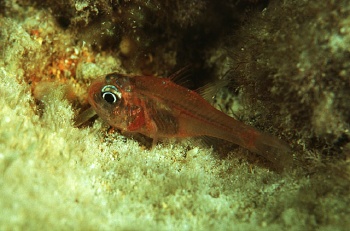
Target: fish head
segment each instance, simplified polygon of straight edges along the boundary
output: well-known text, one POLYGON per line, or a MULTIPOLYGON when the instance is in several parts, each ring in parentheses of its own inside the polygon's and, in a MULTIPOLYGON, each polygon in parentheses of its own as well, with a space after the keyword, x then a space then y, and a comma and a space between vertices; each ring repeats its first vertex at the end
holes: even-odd
POLYGON ((89 89, 88 94, 88 100, 92 108, 95 110, 96 114, 110 125, 123 130, 127 130, 128 124, 130 119, 129 110, 125 110, 129 95, 131 94, 132 88, 130 81, 130 77, 122 74, 116 73, 111 73, 106 75, 92 83, 89 89))

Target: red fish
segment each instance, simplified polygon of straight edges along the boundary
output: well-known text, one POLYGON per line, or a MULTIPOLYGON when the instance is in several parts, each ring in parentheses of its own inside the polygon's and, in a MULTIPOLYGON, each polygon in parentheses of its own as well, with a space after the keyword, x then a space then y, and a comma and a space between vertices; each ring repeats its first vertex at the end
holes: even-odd
POLYGON ((291 164, 292 158, 290 147, 284 142, 275 137, 261 132, 231 117, 216 109, 199 94, 182 86, 176 84, 169 78, 163 78, 144 76, 133 76, 116 73, 110 73, 90 85, 88 96, 88 100, 95 112, 110 125, 123 131, 140 133, 152 138, 155 142, 160 138, 177 137, 209 136, 229 141, 239 145, 249 150, 262 156, 279 167, 285 167, 291 164))

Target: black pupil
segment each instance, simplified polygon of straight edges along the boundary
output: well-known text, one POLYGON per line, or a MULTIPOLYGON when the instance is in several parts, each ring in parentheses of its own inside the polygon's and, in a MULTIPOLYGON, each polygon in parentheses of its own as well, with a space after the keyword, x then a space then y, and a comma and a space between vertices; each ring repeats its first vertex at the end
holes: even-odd
POLYGON ((105 92, 107 93, 103 93, 103 98, 104 98, 106 102, 111 103, 111 104, 116 102, 117 98, 116 97, 113 93, 109 92, 105 92))

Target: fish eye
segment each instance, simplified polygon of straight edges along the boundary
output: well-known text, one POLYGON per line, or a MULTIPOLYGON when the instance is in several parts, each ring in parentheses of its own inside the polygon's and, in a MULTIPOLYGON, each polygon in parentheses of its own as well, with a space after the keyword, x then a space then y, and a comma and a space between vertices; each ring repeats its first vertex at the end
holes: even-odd
POLYGON ((114 104, 118 102, 119 101, 121 97, 121 93, 115 86, 111 85, 107 85, 102 88, 101 93, 102 98, 108 103, 110 104, 114 104))

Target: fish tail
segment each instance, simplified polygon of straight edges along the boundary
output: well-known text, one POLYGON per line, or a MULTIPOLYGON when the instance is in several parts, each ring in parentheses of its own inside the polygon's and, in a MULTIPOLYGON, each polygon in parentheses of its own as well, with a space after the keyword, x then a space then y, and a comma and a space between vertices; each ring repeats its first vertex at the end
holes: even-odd
POLYGON ((289 145, 283 141, 277 138, 268 134, 255 131, 255 139, 252 139, 246 147, 251 151, 258 154, 262 156, 274 164, 276 168, 281 169, 290 168, 293 162, 293 158, 292 151, 289 145))

